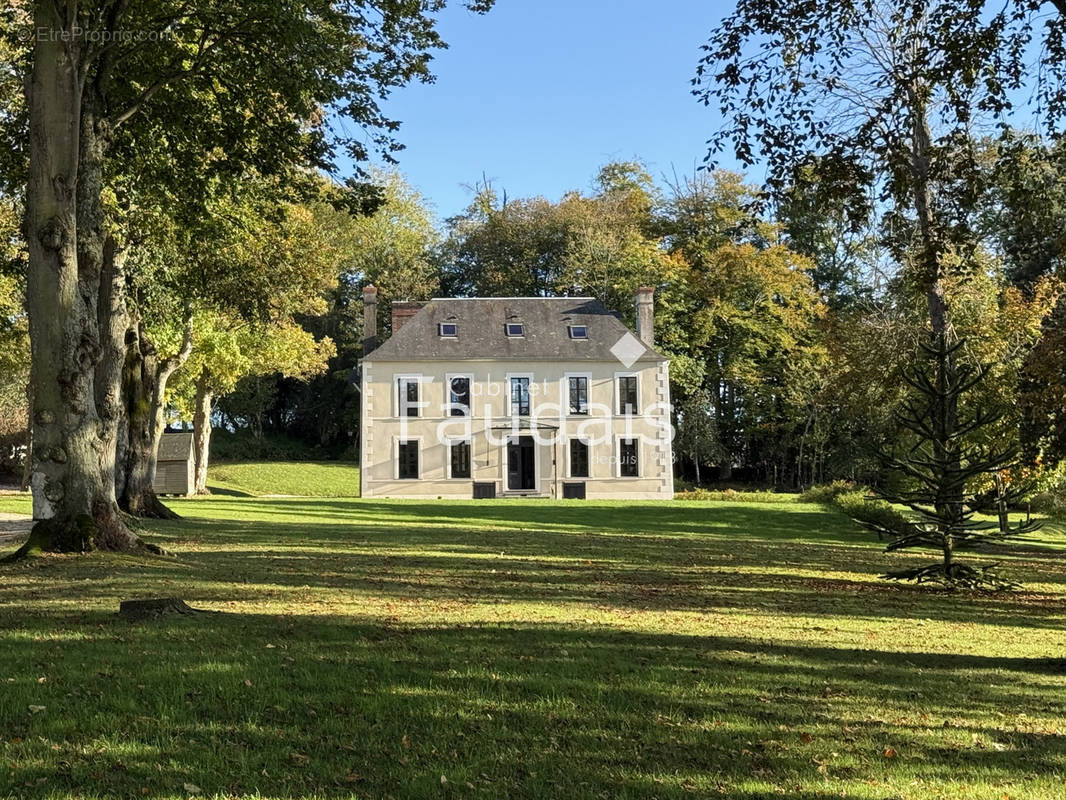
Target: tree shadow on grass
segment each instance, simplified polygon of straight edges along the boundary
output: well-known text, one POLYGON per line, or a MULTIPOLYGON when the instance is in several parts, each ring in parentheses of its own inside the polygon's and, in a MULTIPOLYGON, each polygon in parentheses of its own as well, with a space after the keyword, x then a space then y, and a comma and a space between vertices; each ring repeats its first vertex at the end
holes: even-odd
MULTIPOLYGON (((483 513, 467 525, 432 525, 418 517, 418 527, 405 527, 410 508, 436 508, 431 504, 322 502, 332 510, 292 521, 293 509, 318 507, 318 502, 284 501, 253 505, 256 514, 264 507, 270 520, 275 505, 288 507, 289 520, 273 524, 257 520, 193 520, 191 526, 160 526, 178 536, 191 527, 202 549, 183 558, 205 576, 222 572, 269 591, 301 586, 352 595, 456 601, 574 603, 657 610, 761 609, 787 614, 865 618, 921 618, 1047 629, 1066 627, 1066 620, 1059 595, 1006 594, 991 596, 945 595, 923 588, 887 583, 877 578, 886 568, 903 563, 900 556, 887 556, 876 545, 817 538, 805 533, 808 518, 823 514, 772 509, 723 509, 714 525, 726 524, 725 532, 688 514, 686 525, 707 529, 689 533, 667 519, 653 532, 578 505, 553 510, 578 514, 583 523, 557 515, 553 528, 526 522, 521 515, 538 504, 519 506, 466 504, 483 513), (739 519, 767 518, 771 539, 743 535, 739 519), (486 512, 527 528, 470 529, 469 524, 484 525, 486 512)), ((1013 558, 1007 567, 1049 584, 1066 584, 1066 564, 1013 558)), ((249 506, 234 502, 233 514, 249 506)), ((454 512, 456 503, 440 507, 454 512)), ((449 515, 431 519, 463 519, 449 515)))
POLYGON ((742 638, 661 634, 545 625, 414 627, 347 617, 214 615, 131 626, 101 613, 72 613, 31 619, 0 632, 6 667, 16 679, 1 696, 0 792, 31 799, 69 795, 152 796, 182 794, 185 783, 211 793, 279 797, 438 797, 452 794, 526 798, 683 797, 715 795, 755 798, 785 792, 794 797, 924 796, 913 788, 916 779, 934 786, 957 780, 1025 796, 1060 785, 1066 738, 1040 726, 1063 715, 1063 666, 1053 659, 996 658, 762 643, 742 638), (1017 728, 1022 713, 1034 729, 1017 728), (29 714, 26 703, 46 710, 29 714))

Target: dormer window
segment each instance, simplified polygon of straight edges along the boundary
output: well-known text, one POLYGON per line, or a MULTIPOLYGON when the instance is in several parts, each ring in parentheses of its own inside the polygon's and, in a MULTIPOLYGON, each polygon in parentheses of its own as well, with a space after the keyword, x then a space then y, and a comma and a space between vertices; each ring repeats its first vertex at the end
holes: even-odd
POLYGON ((588 340, 588 333, 587 326, 583 325, 569 325, 569 334, 571 339, 580 340, 588 340))
POLYGON ((524 337, 524 323, 507 323, 505 327, 507 337, 524 337))
POLYGON ((438 333, 441 338, 456 338, 458 334, 458 328, 457 323, 451 322, 443 322, 438 324, 438 333))

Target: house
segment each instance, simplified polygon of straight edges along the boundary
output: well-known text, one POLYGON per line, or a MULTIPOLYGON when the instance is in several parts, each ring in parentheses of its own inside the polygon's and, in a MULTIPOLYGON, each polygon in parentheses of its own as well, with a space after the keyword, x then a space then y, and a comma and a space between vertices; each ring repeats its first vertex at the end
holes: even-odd
POLYGON ((439 498, 481 498, 503 496, 616 499, 671 499, 674 493, 668 359, 654 349, 653 288, 640 288, 636 297, 639 334, 634 334, 598 300, 585 297, 483 298, 439 298, 423 303, 397 302, 392 305, 392 337, 377 346, 377 290, 369 285, 364 291, 365 338, 361 377, 361 480, 363 497, 439 498))

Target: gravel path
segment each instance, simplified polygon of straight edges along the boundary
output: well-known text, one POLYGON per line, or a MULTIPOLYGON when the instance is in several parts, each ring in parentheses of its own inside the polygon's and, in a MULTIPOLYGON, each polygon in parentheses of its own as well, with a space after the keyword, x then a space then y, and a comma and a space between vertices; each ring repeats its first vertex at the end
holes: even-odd
POLYGON ((0 512, 0 545, 7 544, 19 540, 27 535, 33 524, 32 519, 25 515, 12 514, 0 512))

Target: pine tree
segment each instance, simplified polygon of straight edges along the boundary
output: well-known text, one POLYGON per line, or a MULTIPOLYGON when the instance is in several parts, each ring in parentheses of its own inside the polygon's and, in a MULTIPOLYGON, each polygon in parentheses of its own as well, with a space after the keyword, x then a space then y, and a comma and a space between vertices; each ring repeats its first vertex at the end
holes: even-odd
MULTIPOLYGON (((879 492, 884 499, 909 507, 916 518, 901 530, 867 524, 873 529, 890 537, 886 552, 916 548, 933 549, 943 554, 940 562, 920 567, 889 571, 881 578, 937 583, 949 588, 1008 590, 1017 586, 996 574, 997 564, 976 566, 956 561, 957 552, 1012 538, 1035 530, 1039 525, 1028 519, 1016 526, 974 519, 987 503, 969 489, 978 476, 998 473, 1012 465, 1017 454, 1016 447, 1001 447, 983 440, 979 434, 1000 419, 1000 411, 978 408, 971 412, 964 411, 962 399, 984 380, 989 367, 963 364, 956 358, 964 340, 950 343, 944 334, 921 346, 927 362, 910 370, 903 376, 914 392, 897 413, 898 424, 917 437, 917 442, 902 454, 886 453, 883 457, 887 467, 901 476, 908 489, 879 492)), ((1024 495, 1026 487, 1003 488, 996 501, 1003 507, 1024 495)))

